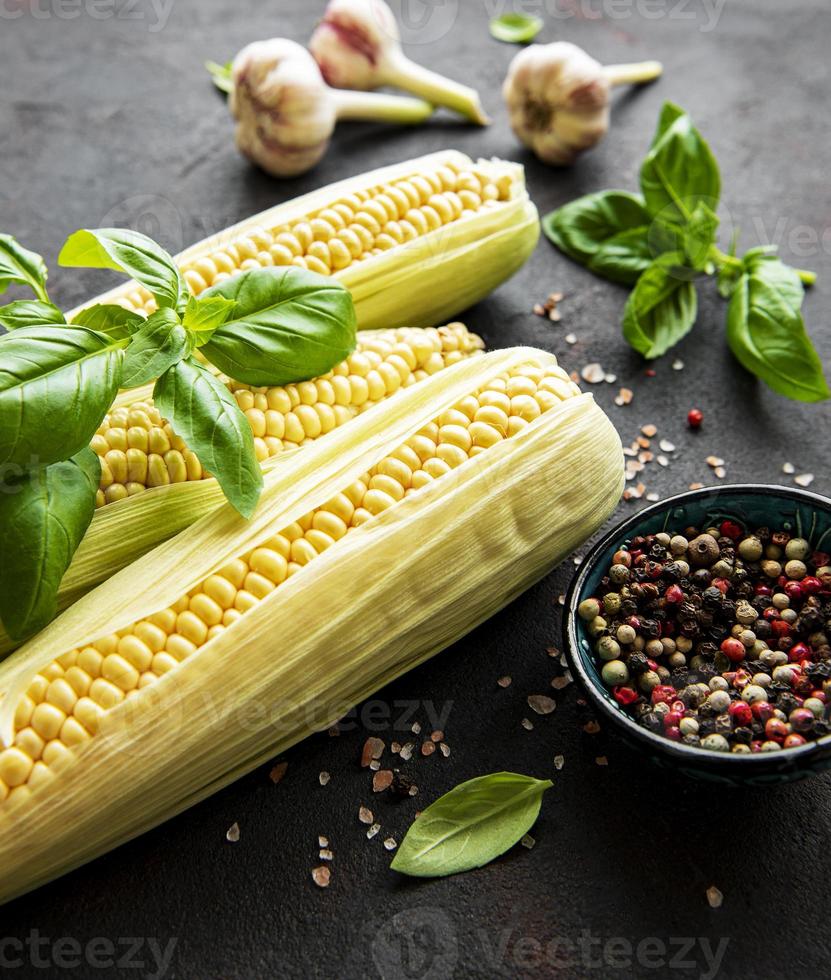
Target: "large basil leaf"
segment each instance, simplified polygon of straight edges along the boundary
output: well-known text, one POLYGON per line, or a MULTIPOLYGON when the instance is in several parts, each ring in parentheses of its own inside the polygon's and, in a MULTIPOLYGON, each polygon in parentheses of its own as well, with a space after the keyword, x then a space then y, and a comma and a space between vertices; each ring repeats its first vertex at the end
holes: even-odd
POLYGON ((352 352, 356 344, 356 318, 351 295, 338 281, 295 267, 274 267, 245 272, 208 289, 200 295, 200 300, 218 296, 235 301, 235 307, 229 319, 213 333, 201 350, 207 359, 232 378, 254 386, 279 385, 299 381, 324 374, 352 352))
POLYGON ((0 325, 9 331, 30 326, 49 324, 53 325, 65 323, 65 318, 60 309, 51 303, 38 300, 20 300, 7 305, 0 308, 0 325))
POLYGON ((134 334, 126 350, 121 388, 134 388, 154 380, 190 353, 191 347, 188 333, 182 325, 175 311, 165 308, 154 312, 134 334))
POLYGON ((691 329, 695 321, 697 309, 697 301, 694 283, 676 274, 677 266, 683 266, 683 256, 679 253, 668 253, 658 258, 641 276, 627 301, 624 313, 623 334, 630 344, 647 358, 654 358, 663 354, 691 329))
POLYGON ((47 269, 43 259, 40 255, 24 248, 9 234, 0 234, 0 293, 4 292, 10 283, 17 283, 29 286, 40 300, 48 302, 45 286, 47 275, 47 269))
POLYGON ((72 320, 73 325, 85 326, 100 333, 104 333, 114 339, 128 339, 138 330, 145 321, 144 316, 114 304, 96 304, 79 312, 72 320))
POLYGON ((107 268, 125 272, 150 291, 159 307, 177 308, 185 303, 188 295, 187 288, 172 257, 150 238, 140 233, 126 229, 106 228, 92 230, 83 228, 69 236, 58 257, 59 264, 70 267, 107 268))
POLYGON ((175 364, 158 379, 154 388, 155 404, 199 459, 204 468, 216 478, 229 501, 244 517, 250 517, 256 506, 262 486, 262 473, 256 458, 251 427, 227 388, 207 369, 191 357, 175 364))
POLYGON ((538 817, 543 794, 552 784, 550 780, 543 780, 508 772, 501 772, 472 779, 459 785, 425 809, 411 826, 398 849, 391 866, 393 870, 412 876, 425 877, 445 876, 482 866, 502 854, 522 838, 538 817))
POLYGON ((647 247, 647 234, 650 218, 640 198, 625 191, 611 190, 586 195, 546 215, 542 220, 543 231, 552 243, 572 259, 615 281, 633 282, 653 258, 647 247))
POLYGON ((682 223, 687 220, 701 201, 714 211, 717 207, 720 193, 720 177, 717 163, 707 143, 694 126, 689 115, 670 103, 664 106, 653 143, 642 165, 640 175, 641 188, 647 209, 651 215, 682 223))
POLYGON ((727 314, 727 338, 732 351, 743 366, 780 394, 800 401, 813 402, 827 399, 831 394, 823 372, 821 362, 806 332, 800 310, 803 289, 797 274, 774 256, 758 254, 745 258, 747 271, 739 280, 733 292, 727 314))
POLYGON ((57 593, 62 578, 94 514, 96 492, 100 477, 100 464, 97 456, 88 446, 74 457, 24 474, 0 485, 0 581, 0 617, 9 635, 16 640, 21 640, 45 626, 55 615, 57 608, 57 593))
POLYGON ((83 327, 38 326, 19 329, 0 338, 0 465, 8 463, 26 467, 45 466, 74 455, 89 443, 118 390, 124 353, 118 345, 123 344, 83 327))

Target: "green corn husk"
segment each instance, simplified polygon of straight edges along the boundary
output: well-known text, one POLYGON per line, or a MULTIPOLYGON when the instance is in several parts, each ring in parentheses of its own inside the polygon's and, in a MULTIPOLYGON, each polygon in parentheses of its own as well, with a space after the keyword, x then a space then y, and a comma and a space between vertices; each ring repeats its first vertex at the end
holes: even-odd
MULTIPOLYGON (((618 434, 589 394, 578 394, 545 412, 531 424, 341 538, 174 670, 106 714, 98 734, 77 751, 74 760, 25 798, 0 803, 0 902, 7 901, 91 859, 175 815, 315 731, 327 728, 360 700, 470 631, 531 585, 595 531, 615 506, 623 487, 623 457, 618 434)), ((524 362, 553 363, 553 356, 528 348, 516 348, 457 363, 284 460, 268 473, 261 503, 249 523, 224 504, 87 595, 0 666, 0 741, 10 743, 15 706, 34 674, 56 657, 162 609, 226 563, 332 497, 430 421, 496 375, 524 362)))

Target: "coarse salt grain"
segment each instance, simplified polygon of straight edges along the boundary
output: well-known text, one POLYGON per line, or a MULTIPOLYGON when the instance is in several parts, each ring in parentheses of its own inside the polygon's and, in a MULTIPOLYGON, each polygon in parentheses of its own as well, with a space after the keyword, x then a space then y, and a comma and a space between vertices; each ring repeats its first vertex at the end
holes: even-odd
POLYGON ((712 909, 720 908, 722 906, 724 897, 722 892, 715 886, 712 886, 707 889, 706 895, 708 903, 712 909))
POLYGON ((666 439, 662 439, 659 444, 660 449, 664 452, 670 453, 675 451, 676 447, 672 442, 666 439))
POLYGON ((238 842, 240 838, 240 826, 235 821, 229 828, 226 833, 226 839, 230 842, 238 842))
POLYGON ((396 840, 393 837, 389 837, 384 840, 383 844, 386 850, 390 851, 394 850, 397 846, 396 840))
POLYGON ((589 734, 597 734, 600 730, 600 725, 596 720, 592 720, 583 725, 583 731, 589 734))
POLYGON ((325 866, 318 866, 312 870, 311 875, 314 882, 319 888, 325 888, 329 886, 331 877, 331 873, 329 868, 325 866))
POLYGON ((529 731, 533 730, 534 726, 532 721, 527 718, 522 718, 521 724, 524 729, 529 731))
POLYGON ((584 366, 580 372, 583 380, 588 383, 594 384, 602 382, 605 378, 605 373, 601 365, 595 361, 584 366))
POLYGON ((373 823, 371 827, 367 830, 366 835, 367 838, 370 839, 374 838, 378 833, 380 831, 381 827, 380 823, 373 823))
POLYGON ((565 763, 565 759, 563 755, 558 755, 554 757, 554 765, 556 770, 559 771, 563 769, 565 763))
POLYGON ((548 696, 539 694, 528 695, 527 702, 530 708, 536 713, 540 715, 546 715, 552 713, 556 708, 556 701, 548 696))
POLYGON ((510 676, 506 675, 501 677, 497 680, 497 684, 502 688, 506 688, 510 686, 512 679, 510 676))
POLYGON ((521 839, 521 845, 525 848, 531 850, 535 845, 536 841, 531 835, 526 833, 521 839))
POLYGON ((269 774, 269 778, 275 785, 279 783, 287 772, 288 766, 288 762, 281 762, 274 765, 269 774))
POLYGON ((577 336, 573 333, 569 333, 564 338, 565 342, 571 345, 575 344, 577 341, 577 336))
POLYGON ((431 756, 435 751, 436 746, 435 743, 429 740, 427 740, 422 743, 421 748, 421 752, 422 756, 427 757, 431 756))
POLYGON ((321 786, 325 786, 331 781, 331 776, 329 772, 325 771, 321 771, 319 774, 319 782, 321 786))
POLYGON ((319 860, 332 861, 333 859, 333 853, 330 849, 326 848, 321 848, 319 852, 319 860))
POLYGON ((681 371, 684 367, 684 362, 680 359, 675 359, 672 364, 672 369, 676 371, 681 371))
POLYGON ((785 462, 782 467, 782 472, 788 475, 791 475, 795 473, 795 465, 789 462, 785 462))
POLYGON ((362 805, 359 809, 358 818, 360 822, 368 825, 372 823, 374 818, 372 811, 362 805))
POLYGON ((318 844, 320 848, 327 848, 329 844, 329 840, 326 836, 320 835, 318 837, 318 844))
POLYGON ((814 481, 814 474, 810 473, 805 473, 794 476, 794 483, 801 487, 806 488, 814 481))
POLYGON ((664 455, 660 454, 656 457, 656 461, 660 466, 665 467, 669 465, 669 459, 664 455))
POLYGON ((382 756, 385 746, 384 741, 379 738, 370 736, 365 742, 362 750, 361 761, 361 766, 365 768, 369 766, 372 760, 377 760, 382 756))
POLYGON ((603 767, 608 766, 608 758, 604 756, 599 756, 595 758, 596 765, 603 767))
POLYGON ((393 772, 390 770, 380 770, 374 774, 373 778, 372 787, 373 792, 377 793, 382 792, 391 786, 393 779, 393 772))
POLYGON ((441 753, 445 758, 450 756, 451 752, 450 746, 447 743, 443 742, 439 744, 439 748, 441 753))
POLYGON ((614 400, 616 405, 623 406, 630 404, 633 401, 634 393, 630 388, 622 387, 614 400))
POLYGON ((556 690, 561 690, 568 686, 574 680, 568 672, 562 676, 554 678, 551 682, 551 687, 556 690))
POLYGON ((657 433, 657 427, 653 424, 647 424, 641 427, 641 431, 643 435, 649 438, 654 437, 657 433))

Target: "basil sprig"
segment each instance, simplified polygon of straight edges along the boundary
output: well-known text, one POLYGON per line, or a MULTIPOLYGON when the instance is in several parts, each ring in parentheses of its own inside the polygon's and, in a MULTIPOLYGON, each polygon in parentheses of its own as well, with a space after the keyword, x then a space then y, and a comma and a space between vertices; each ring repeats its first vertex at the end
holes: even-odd
POLYGON ((710 149, 686 112, 669 102, 663 107, 651 146, 641 166, 639 196, 617 189, 592 193, 567 204, 542 218, 543 233, 564 253, 599 276, 634 287, 627 300, 623 320, 624 338, 647 358, 660 357, 691 330, 697 311, 696 281, 715 275, 721 296, 730 300, 727 319, 727 342, 740 363, 778 393, 802 401, 818 401, 831 396, 819 358, 808 337, 800 311, 805 286, 816 280, 813 273, 791 269, 770 254, 773 246, 751 249, 743 258, 737 257, 735 238, 726 252, 717 247, 718 207, 721 188, 718 165, 710 149))
POLYGON ((543 794, 553 783, 510 772, 500 772, 472 779, 457 786, 425 809, 411 826, 397 851, 391 867, 395 871, 416 877, 433 877, 450 875, 485 865, 517 843, 536 821, 540 810, 543 794))
POLYGON ((89 444, 119 390, 155 382, 154 394, 159 409, 221 486, 228 501, 245 517, 252 516, 263 485, 251 428, 228 388, 205 361, 239 381, 266 386, 300 381, 327 372, 356 348, 356 318, 350 294, 339 282, 296 267, 249 270, 194 298, 170 255, 148 237, 123 229, 80 230, 70 237, 59 255, 62 265, 117 269, 135 278, 152 293, 159 309, 147 317, 113 304, 96 304, 80 312, 69 324, 45 292, 47 269, 41 257, 21 247, 12 237, 0 235, 0 292, 11 282, 28 286, 38 298, 16 301, 0 308, 0 382, 0 588, 0 618, 12 639, 24 639, 55 615, 59 583, 93 515, 101 467, 89 444))

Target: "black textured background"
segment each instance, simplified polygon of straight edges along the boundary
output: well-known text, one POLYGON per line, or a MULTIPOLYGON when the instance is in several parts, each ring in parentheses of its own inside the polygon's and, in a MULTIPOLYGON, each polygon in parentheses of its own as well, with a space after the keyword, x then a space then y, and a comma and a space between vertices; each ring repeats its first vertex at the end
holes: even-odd
MULTIPOLYGON (((712 976, 703 942, 729 941, 717 975, 731 980, 828 977, 828 845, 831 776, 759 792, 696 784, 653 769, 603 734, 586 735, 574 687, 557 694, 558 711, 544 718, 529 712, 527 695, 547 692, 557 664, 545 651, 560 640, 558 604, 573 568, 569 562, 500 615, 427 665, 380 692, 366 727, 388 741, 408 736, 396 727, 407 703, 428 731, 430 711, 450 711, 442 725, 453 754, 415 760, 405 767, 421 788, 418 797, 397 805, 374 796, 358 760, 367 731, 359 723, 336 738, 322 733, 290 751, 288 773, 278 787, 260 770, 151 834, 0 911, 0 941, 37 931, 48 938, 141 937, 178 941, 168 976, 183 978, 336 977, 362 978, 712 976), (553 778, 530 852, 519 847, 490 867, 448 880, 408 881, 390 872, 383 837, 401 838, 415 811, 463 779, 501 768, 553 778), (329 837, 335 856, 327 892, 312 884, 319 833, 329 837), (356 814, 361 803, 374 809, 383 831, 369 842, 356 814), (704 895, 710 884, 724 892, 724 907, 712 911, 704 895), (630 951, 651 937, 671 950, 663 962, 655 944, 630 951), (589 960, 566 948, 584 937, 589 960), (224 838, 234 821, 242 830, 236 845, 224 838), (561 752, 566 767, 555 774, 552 760, 561 752), (514 679, 506 690, 495 683, 505 673, 514 679), (688 953, 673 937, 696 940, 688 953)), ((831 285, 827 113, 829 28, 824 0, 731 0, 726 6, 671 0, 551 0, 542 40, 571 39, 605 62, 660 58, 666 65, 665 79, 645 91, 616 93, 613 128, 604 143, 568 172, 543 168, 518 148, 507 126, 498 90, 515 49, 488 38, 488 15, 509 8, 498 0, 409 0, 410 13, 426 16, 430 42, 408 48, 415 58, 479 87, 495 123, 484 131, 444 118, 413 132, 343 125, 324 163, 300 180, 278 183, 251 169, 234 151, 230 118, 202 68, 204 58, 226 59, 248 41, 277 34, 305 41, 324 3, 298 0, 177 0, 160 15, 147 0, 1 0, 0 5, 0 227, 53 262, 64 237, 78 227, 127 223, 157 237, 172 251, 280 200, 339 178, 442 147, 521 160, 541 213, 584 192, 611 186, 632 188, 661 103, 671 98, 690 110, 720 160, 723 176, 723 227, 740 226, 744 248, 773 239, 785 258, 818 271, 821 280, 805 301, 806 321, 826 364, 831 360, 827 305, 831 285)), ((762 388, 730 359, 723 337, 724 304, 709 285, 702 288, 698 325, 650 379, 618 333, 625 292, 576 268, 543 241, 526 269, 463 318, 494 347, 526 342, 555 351, 569 370, 598 359, 619 381, 593 390, 629 442, 648 421, 679 446, 670 468, 648 467, 648 488, 664 495, 713 478, 704 458, 712 452, 725 458, 730 480, 781 481, 784 460, 818 475, 812 488, 828 492, 829 408, 791 404, 762 388), (555 289, 565 292, 560 326, 530 315, 531 305, 555 289), (693 436, 683 422, 693 403, 705 410, 705 428, 693 436), (636 390, 633 405, 617 409, 612 398, 622 383, 636 390), (686 363, 683 372, 670 370, 674 354, 686 363)), ((68 307, 111 283, 107 274, 52 269, 53 297, 68 307)), ((146 943, 147 968, 25 966, 4 971, 13 976, 138 976, 153 973, 146 943)))

